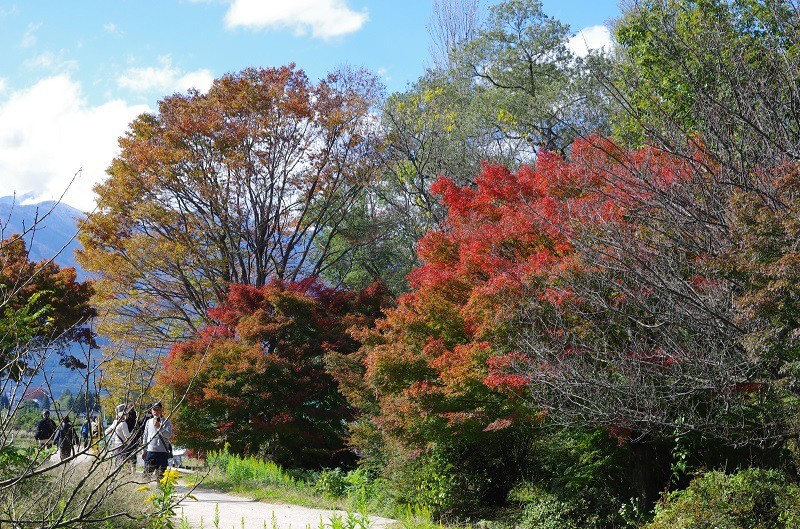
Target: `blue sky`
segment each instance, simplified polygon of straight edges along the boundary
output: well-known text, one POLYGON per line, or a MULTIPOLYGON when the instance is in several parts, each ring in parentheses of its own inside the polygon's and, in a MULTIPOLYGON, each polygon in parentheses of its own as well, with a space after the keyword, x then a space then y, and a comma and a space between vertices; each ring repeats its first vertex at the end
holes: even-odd
MULTIPOLYGON (((91 186, 104 177, 104 172, 116 150, 116 139, 137 114, 154 109, 158 100, 167 94, 193 87, 205 90, 215 76, 250 66, 273 66, 294 62, 314 80, 342 64, 362 66, 380 74, 389 92, 401 90, 421 75, 429 62, 429 38, 426 27, 431 13, 431 0, 197 0, 0 1, 0 195, 33 192, 40 200, 57 197, 79 169, 83 169, 71 186, 65 201, 87 211, 92 208, 91 186)), ((570 24, 574 34, 586 27, 601 25, 619 15, 617 1, 544 0, 544 12, 570 24)))

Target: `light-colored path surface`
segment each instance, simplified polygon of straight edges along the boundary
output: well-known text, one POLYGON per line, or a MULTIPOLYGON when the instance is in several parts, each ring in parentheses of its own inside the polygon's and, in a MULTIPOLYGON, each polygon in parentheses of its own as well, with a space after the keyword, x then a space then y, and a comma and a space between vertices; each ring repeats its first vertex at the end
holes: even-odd
MULTIPOLYGON (((345 512, 318 509, 292 505, 266 503, 225 493, 202 489, 195 489, 191 494, 197 498, 197 501, 187 498, 180 503, 177 509, 179 518, 181 514, 196 528, 202 527, 206 529, 216 529, 215 520, 217 505, 219 514, 219 529, 273 529, 273 515, 278 528, 283 529, 304 529, 309 526, 313 529, 319 529, 321 518, 327 526, 330 519, 335 513, 346 518, 345 512)), ((394 520, 371 516, 371 529, 384 529, 395 523, 394 520)), ((185 494, 189 489, 180 489, 185 494)))

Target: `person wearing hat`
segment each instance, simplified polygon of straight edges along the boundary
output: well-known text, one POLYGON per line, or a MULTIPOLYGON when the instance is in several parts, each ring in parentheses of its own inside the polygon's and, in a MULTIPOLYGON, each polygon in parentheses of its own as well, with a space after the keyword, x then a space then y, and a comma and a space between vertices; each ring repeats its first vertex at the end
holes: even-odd
POLYGON ((161 402, 155 402, 151 408, 152 417, 146 422, 142 441, 143 445, 143 451, 142 456, 145 463, 145 475, 152 474, 154 471, 160 480, 168 465, 168 460, 170 456, 171 448, 170 440, 173 432, 171 423, 168 418, 163 416, 163 406, 161 402))
POLYGON ((108 448, 110 453, 114 458, 118 466, 122 466, 125 463, 128 446, 127 444, 131 434, 131 430, 128 424, 128 418, 134 407, 129 404, 121 404, 115 407, 116 414, 115 421, 106 429, 105 433, 108 440, 108 448))
POLYGON ((78 437, 71 423, 69 416, 65 416, 62 420, 61 424, 56 432, 54 439, 56 444, 59 448, 60 453, 60 457, 62 461, 70 457, 74 454, 74 449, 78 442, 78 437))
POLYGON ((51 447, 52 439, 56 431, 56 423, 51 419, 49 410, 44 410, 42 413, 43 418, 37 423, 37 427, 35 437, 40 447, 51 447))

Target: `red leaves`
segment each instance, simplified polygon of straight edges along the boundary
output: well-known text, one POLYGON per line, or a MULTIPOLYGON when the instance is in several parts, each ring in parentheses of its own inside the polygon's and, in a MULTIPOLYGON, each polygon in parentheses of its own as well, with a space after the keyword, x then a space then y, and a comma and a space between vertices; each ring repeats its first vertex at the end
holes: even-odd
MULTIPOLYGON (((361 352, 364 377, 361 395, 371 395, 377 423, 401 438, 420 441, 431 437, 437 428, 460 428, 467 424, 480 425, 480 432, 507 428, 511 423, 512 411, 519 408, 520 397, 533 389, 529 359, 514 353, 520 307, 535 304, 537 310, 553 314, 583 302, 563 278, 587 272, 575 249, 581 234, 612 225, 623 232, 639 228, 627 225, 628 208, 646 203, 647 198, 667 186, 678 185, 688 179, 690 164, 655 149, 626 152, 609 140, 595 137, 576 141, 568 159, 554 153, 540 152, 535 164, 513 172, 503 166, 484 165, 473 186, 460 187, 442 176, 431 187, 447 208, 447 216, 440 229, 428 233, 419 241, 418 254, 423 263, 408 276, 414 291, 403 297, 369 335, 361 352)), ((542 332, 542 339, 557 343, 566 330, 555 328, 542 332)), ((569 314, 563 315, 563 325, 572 325, 569 314)), ((563 354, 583 354, 577 348, 563 354)), ((537 366, 539 373, 549 368, 537 366)))
POLYGON ((261 444, 275 435, 282 448, 295 458, 290 464, 316 464, 303 458, 331 457, 342 446, 343 422, 352 412, 343 401, 333 378, 326 372, 325 359, 327 355, 339 355, 345 358, 356 350, 359 344, 348 333, 348 324, 370 324, 377 311, 385 302, 386 289, 375 286, 360 293, 337 291, 314 281, 291 282, 274 281, 263 287, 232 285, 224 303, 208 312, 218 325, 204 329, 194 338, 171 348, 160 376, 161 381, 179 394, 186 393, 193 410, 179 413, 176 423, 192 443, 192 432, 205 427, 187 419, 198 412, 223 432, 221 438, 237 449, 261 444))

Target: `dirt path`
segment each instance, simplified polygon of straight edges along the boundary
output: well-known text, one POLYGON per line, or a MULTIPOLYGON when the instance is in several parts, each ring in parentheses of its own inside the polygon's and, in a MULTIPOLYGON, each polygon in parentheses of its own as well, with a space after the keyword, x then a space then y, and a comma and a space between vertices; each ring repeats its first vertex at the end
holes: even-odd
MULTIPOLYGON (((220 492, 203 489, 196 489, 192 494, 198 501, 186 498, 178 505, 178 516, 183 516, 189 521, 192 527, 210 529, 276 529, 305 529, 309 526, 313 529, 319 529, 321 519, 327 524, 334 514, 346 517, 345 512, 311 508, 292 505, 266 503, 251 499, 220 492), (214 524, 218 511, 219 523, 214 524)), ((384 529, 396 522, 394 520, 371 516, 371 529, 384 529)))

